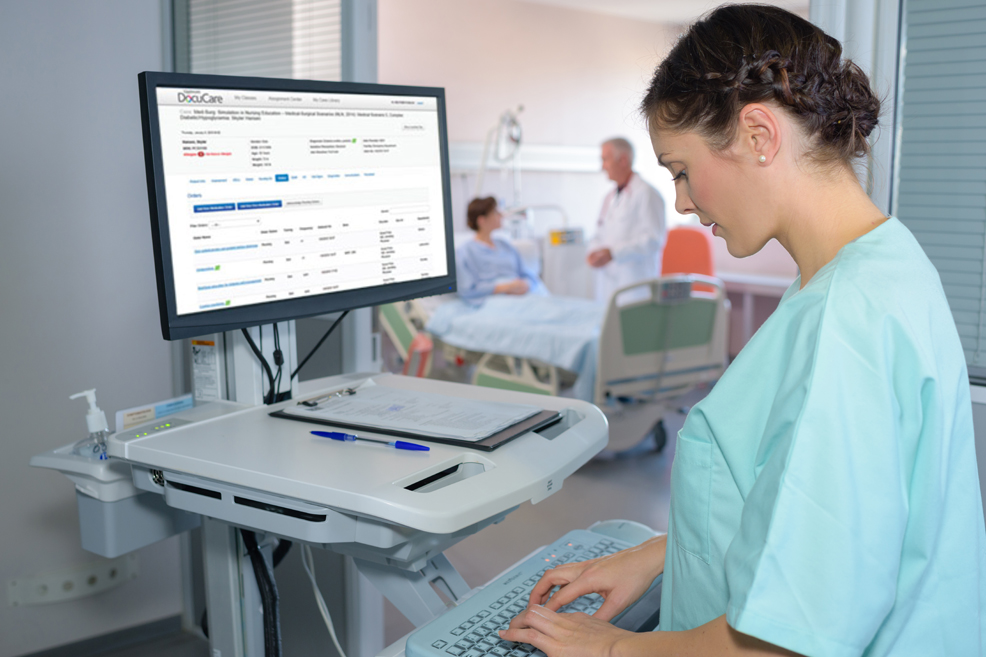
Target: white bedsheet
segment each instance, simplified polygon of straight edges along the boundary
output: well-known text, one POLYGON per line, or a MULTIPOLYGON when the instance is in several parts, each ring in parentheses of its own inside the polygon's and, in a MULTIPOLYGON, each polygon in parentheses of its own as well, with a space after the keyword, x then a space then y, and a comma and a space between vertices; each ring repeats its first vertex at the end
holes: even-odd
POLYGON ((456 298, 436 308, 425 329, 450 345, 469 350, 535 359, 578 373, 572 392, 575 397, 588 401, 593 399, 598 340, 606 305, 580 298, 560 297, 495 295, 487 298, 480 307, 469 306, 456 298))

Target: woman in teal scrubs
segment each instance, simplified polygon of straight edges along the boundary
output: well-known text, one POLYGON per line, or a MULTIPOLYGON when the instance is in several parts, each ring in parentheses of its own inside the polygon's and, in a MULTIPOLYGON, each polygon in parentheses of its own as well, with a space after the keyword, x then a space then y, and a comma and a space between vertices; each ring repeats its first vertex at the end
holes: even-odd
POLYGON ((696 213, 735 257, 748 257, 776 238, 794 258, 801 273, 771 316, 733 362, 708 396, 693 408, 678 436, 672 474, 669 534, 614 555, 549 571, 533 591, 530 605, 501 637, 532 644, 552 657, 575 655, 930 655, 986 655, 986 532, 976 463, 968 378, 963 350, 937 272, 904 224, 879 212, 859 184, 851 163, 867 151, 866 138, 877 123, 879 104, 861 70, 842 57, 839 43, 800 17, 775 7, 726 5, 689 28, 657 70, 643 105, 657 159, 674 175, 679 213, 696 213), (636 599, 663 572, 660 632, 632 634, 605 623, 636 599), (593 591, 607 599, 595 616, 555 613, 560 606, 593 591))

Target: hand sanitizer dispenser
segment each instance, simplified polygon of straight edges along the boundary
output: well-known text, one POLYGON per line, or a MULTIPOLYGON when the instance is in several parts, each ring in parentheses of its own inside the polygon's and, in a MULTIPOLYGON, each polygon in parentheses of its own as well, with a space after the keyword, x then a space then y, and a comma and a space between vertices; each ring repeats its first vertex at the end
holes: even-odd
POLYGON ((70 399, 76 399, 84 396, 89 404, 89 409, 86 415, 86 422, 88 430, 88 437, 76 443, 72 451, 78 455, 101 460, 107 459, 106 450, 106 439, 108 435, 108 426, 105 414, 96 404, 95 389, 90 389, 70 396, 70 399))

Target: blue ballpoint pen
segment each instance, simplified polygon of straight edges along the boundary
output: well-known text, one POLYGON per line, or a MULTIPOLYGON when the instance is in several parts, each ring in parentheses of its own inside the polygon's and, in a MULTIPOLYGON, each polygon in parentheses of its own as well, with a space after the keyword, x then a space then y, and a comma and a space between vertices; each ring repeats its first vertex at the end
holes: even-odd
POLYGON ((430 447, 413 443, 398 440, 394 441, 389 441, 373 439, 358 436, 354 434, 350 434, 339 432, 322 431, 312 430, 311 434, 321 437, 329 438, 334 440, 352 442, 359 440, 382 444, 394 447, 394 448, 412 451, 430 451, 430 447))

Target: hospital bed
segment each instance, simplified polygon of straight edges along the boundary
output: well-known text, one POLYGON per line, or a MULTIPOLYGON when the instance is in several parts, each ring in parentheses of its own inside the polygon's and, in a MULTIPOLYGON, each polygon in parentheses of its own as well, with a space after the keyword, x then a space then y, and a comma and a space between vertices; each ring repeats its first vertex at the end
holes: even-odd
MULTIPOLYGON (((681 397, 701 385, 716 381, 726 366, 729 304, 721 280, 697 275, 675 275, 635 284, 618 291, 605 305, 581 299, 561 297, 491 297, 478 309, 463 305, 451 295, 385 305, 379 308, 379 323, 404 361, 417 358, 413 344, 428 344, 461 367, 472 384, 510 390, 577 397, 593 403, 605 412, 610 423, 610 452, 619 452, 632 447, 653 429, 661 431, 660 420, 669 411, 679 409, 681 397)), ((419 375, 434 375, 426 368, 418 369, 419 375)))

